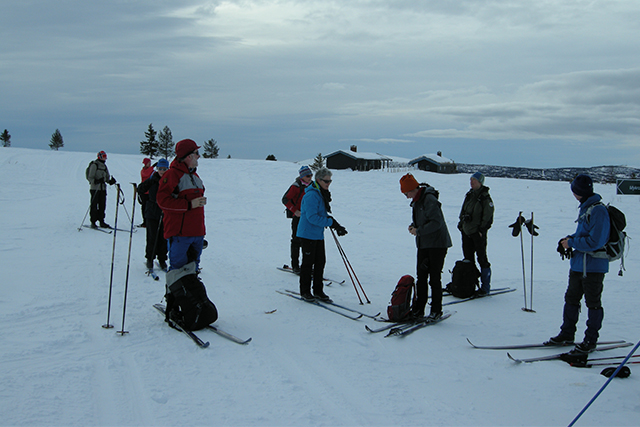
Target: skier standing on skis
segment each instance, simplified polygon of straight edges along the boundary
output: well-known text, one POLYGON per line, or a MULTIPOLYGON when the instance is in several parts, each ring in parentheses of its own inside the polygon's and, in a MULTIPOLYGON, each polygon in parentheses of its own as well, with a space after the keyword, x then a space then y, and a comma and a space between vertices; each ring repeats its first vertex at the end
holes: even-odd
POLYGON ((329 215, 330 211, 331 194, 328 189, 332 181, 332 173, 326 168, 320 168, 315 175, 315 180, 306 190, 302 200, 300 221, 296 232, 301 241, 303 256, 300 275, 300 296, 307 301, 317 300, 328 302, 332 300, 323 292, 323 274, 326 261, 324 239, 324 227, 332 227, 340 237, 347 234, 347 230, 329 215), (313 281, 313 295, 311 291, 313 281))
POLYGON ((554 345, 573 343, 581 306, 581 300, 584 294, 585 303, 588 309, 588 317, 583 342, 576 345, 574 352, 588 353, 595 350, 604 315, 601 299, 604 278, 609 269, 609 260, 605 258, 595 258, 588 254, 603 247, 609 239, 610 225, 609 215, 605 206, 600 203, 602 199, 600 195, 593 192, 593 181, 588 175, 580 174, 571 182, 571 189, 575 198, 580 201, 576 232, 560 240, 559 244, 565 249, 565 254, 570 257, 570 267, 568 285, 564 298, 563 321, 559 334, 551 339, 545 344, 554 345))
POLYGON ((178 142, 175 147, 176 157, 172 162, 169 169, 160 180, 157 195, 157 202, 164 215, 164 236, 168 241, 170 265, 169 270, 179 269, 189 262, 188 252, 191 247, 198 268, 206 232, 204 210, 207 200, 204 196, 205 189, 202 181, 196 172, 200 155, 198 151, 199 147, 192 139, 185 139, 178 142))
MULTIPOLYGON (((144 158, 142 164, 143 162, 143 167, 140 172, 141 178, 141 183, 145 182, 148 179, 153 175, 154 171, 154 167, 151 163, 151 158, 144 158)), ((148 193, 142 193, 138 192, 138 199, 142 207, 141 209, 143 216, 143 222, 138 226, 142 228, 146 226, 146 219, 144 215, 146 208, 146 204, 149 199, 148 193)))
POLYGON ((458 228, 461 232, 462 238, 462 247, 464 258, 475 263, 474 257, 476 257, 480 266, 481 278, 481 288, 479 292, 480 295, 486 295, 490 292, 491 270, 491 266, 487 256, 487 233, 493 222, 494 209, 494 205, 489 192, 489 188, 483 185, 485 178, 480 172, 476 172, 470 178, 470 189, 466 194, 459 216, 458 228))
POLYGON ((106 184, 112 185, 116 183, 115 177, 110 176, 106 163, 107 154, 104 150, 97 153, 97 158, 90 163, 86 171, 86 178, 90 184, 90 193, 91 197, 90 212, 90 220, 92 228, 97 228, 96 222, 99 222, 99 226, 103 228, 112 228, 104 221, 105 217, 107 190, 106 184))
POLYGON ((431 287, 432 295, 430 313, 428 317, 434 320, 442 317, 442 289, 441 276, 448 248, 452 246, 451 239, 438 198, 440 193, 434 188, 426 184, 420 185, 411 174, 406 174, 400 180, 401 191, 411 202, 413 222, 409 225, 408 230, 411 235, 415 236, 417 249, 417 278, 416 289, 417 299, 411 309, 412 318, 423 318, 428 298, 428 287, 431 287))
POLYGON ((296 178, 294 183, 289 188, 281 200, 287 209, 287 217, 291 218, 292 222, 291 226, 292 230, 290 250, 291 266, 294 273, 300 273, 300 268, 299 257, 301 245, 300 240, 297 236, 297 230, 300 219, 302 199, 304 195, 306 188, 311 184, 313 173, 309 167, 305 165, 299 169, 299 177, 296 178))
POLYGON ((167 160, 163 158, 157 162, 157 169, 152 175, 138 186, 138 194, 146 194, 148 198, 144 205, 144 210, 143 214, 146 225, 146 248, 145 252, 147 269, 153 269, 153 260, 157 258, 161 269, 166 271, 167 267, 166 261, 167 259, 167 242, 164 236, 164 230, 162 218, 162 211, 157 203, 157 194, 160 180, 169 168, 169 164, 167 160))

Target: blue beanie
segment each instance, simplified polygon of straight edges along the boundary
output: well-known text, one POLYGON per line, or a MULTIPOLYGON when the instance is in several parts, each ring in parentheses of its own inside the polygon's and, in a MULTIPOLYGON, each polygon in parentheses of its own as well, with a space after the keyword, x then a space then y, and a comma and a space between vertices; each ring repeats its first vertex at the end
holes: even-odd
POLYGON ((309 166, 304 165, 306 166, 302 166, 299 170, 299 174, 300 178, 302 178, 306 176, 310 176, 314 174, 313 173, 309 167, 309 166))
POLYGON ((163 158, 160 158, 157 163, 157 167, 168 168, 169 168, 169 163, 167 159, 163 158))
POLYGON ((593 193, 593 181, 588 175, 584 174, 580 174, 572 181, 571 185, 571 189, 573 193, 581 197, 590 197, 593 193))
POLYGON ((470 177, 476 179, 482 186, 484 183, 485 178, 483 174, 479 172, 476 172, 470 177))

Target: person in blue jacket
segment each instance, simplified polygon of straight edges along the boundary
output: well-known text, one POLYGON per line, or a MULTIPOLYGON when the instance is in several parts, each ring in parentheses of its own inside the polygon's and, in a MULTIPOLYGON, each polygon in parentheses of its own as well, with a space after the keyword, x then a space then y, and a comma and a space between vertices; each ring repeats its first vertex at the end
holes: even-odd
POLYGON ((588 175, 580 174, 571 182, 571 189, 575 197, 580 203, 576 232, 560 240, 559 244, 566 250, 565 254, 570 254, 570 269, 563 313, 563 322, 558 335, 552 338, 545 344, 556 345, 573 343, 581 306, 581 300, 584 295, 586 305, 588 309, 588 318, 583 342, 576 345, 574 352, 587 353, 593 351, 596 347, 604 315, 601 299, 604 278, 609 269, 609 259, 592 257, 590 253, 603 247, 609 239, 610 224, 609 215, 605 205, 601 203, 601 196, 593 192, 593 181, 588 175))
POLYGON ((308 186, 302 199, 300 219, 297 230, 297 235, 300 239, 303 254, 300 272, 300 296, 307 301, 312 301, 316 299, 326 302, 332 301, 323 291, 323 274, 326 261, 324 239, 324 227, 330 227, 335 230, 339 237, 347 234, 347 230, 328 214, 332 212, 330 205, 331 199, 329 188, 332 181, 332 174, 327 168, 321 168, 316 172, 314 181, 308 186), (313 285, 313 294, 310 292, 313 285))

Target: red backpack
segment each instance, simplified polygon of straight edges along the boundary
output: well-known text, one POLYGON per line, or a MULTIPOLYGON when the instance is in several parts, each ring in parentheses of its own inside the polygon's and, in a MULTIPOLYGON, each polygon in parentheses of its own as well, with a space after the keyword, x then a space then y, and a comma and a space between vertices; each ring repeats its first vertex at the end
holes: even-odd
POLYGON ((391 302, 387 309, 387 314, 390 321, 397 322, 405 320, 408 318, 411 312, 412 296, 412 292, 415 287, 414 278, 409 275, 405 275, 400 278, 395 289, 392 294, 391 302))

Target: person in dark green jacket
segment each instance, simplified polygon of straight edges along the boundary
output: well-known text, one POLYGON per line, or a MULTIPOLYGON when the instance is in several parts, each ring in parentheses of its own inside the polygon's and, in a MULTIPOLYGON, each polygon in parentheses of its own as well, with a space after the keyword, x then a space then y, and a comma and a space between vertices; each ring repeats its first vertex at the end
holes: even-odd
POLYGON ((474 262, 474 256, 476 257, 480 266, 481 278, 481 285, 480 294, 485 295, 490 292, 491 270, 491 266, 487 256, 487 234, 493 222, 494 209, 494 205, 489 192, 489 188, 483 185, 485 178, 479 171, 471 175, 470 182, 471 189, 467 192, 460 212, 459 219, 458 228, 461 232, 463 254, 465 259, 474 262))

